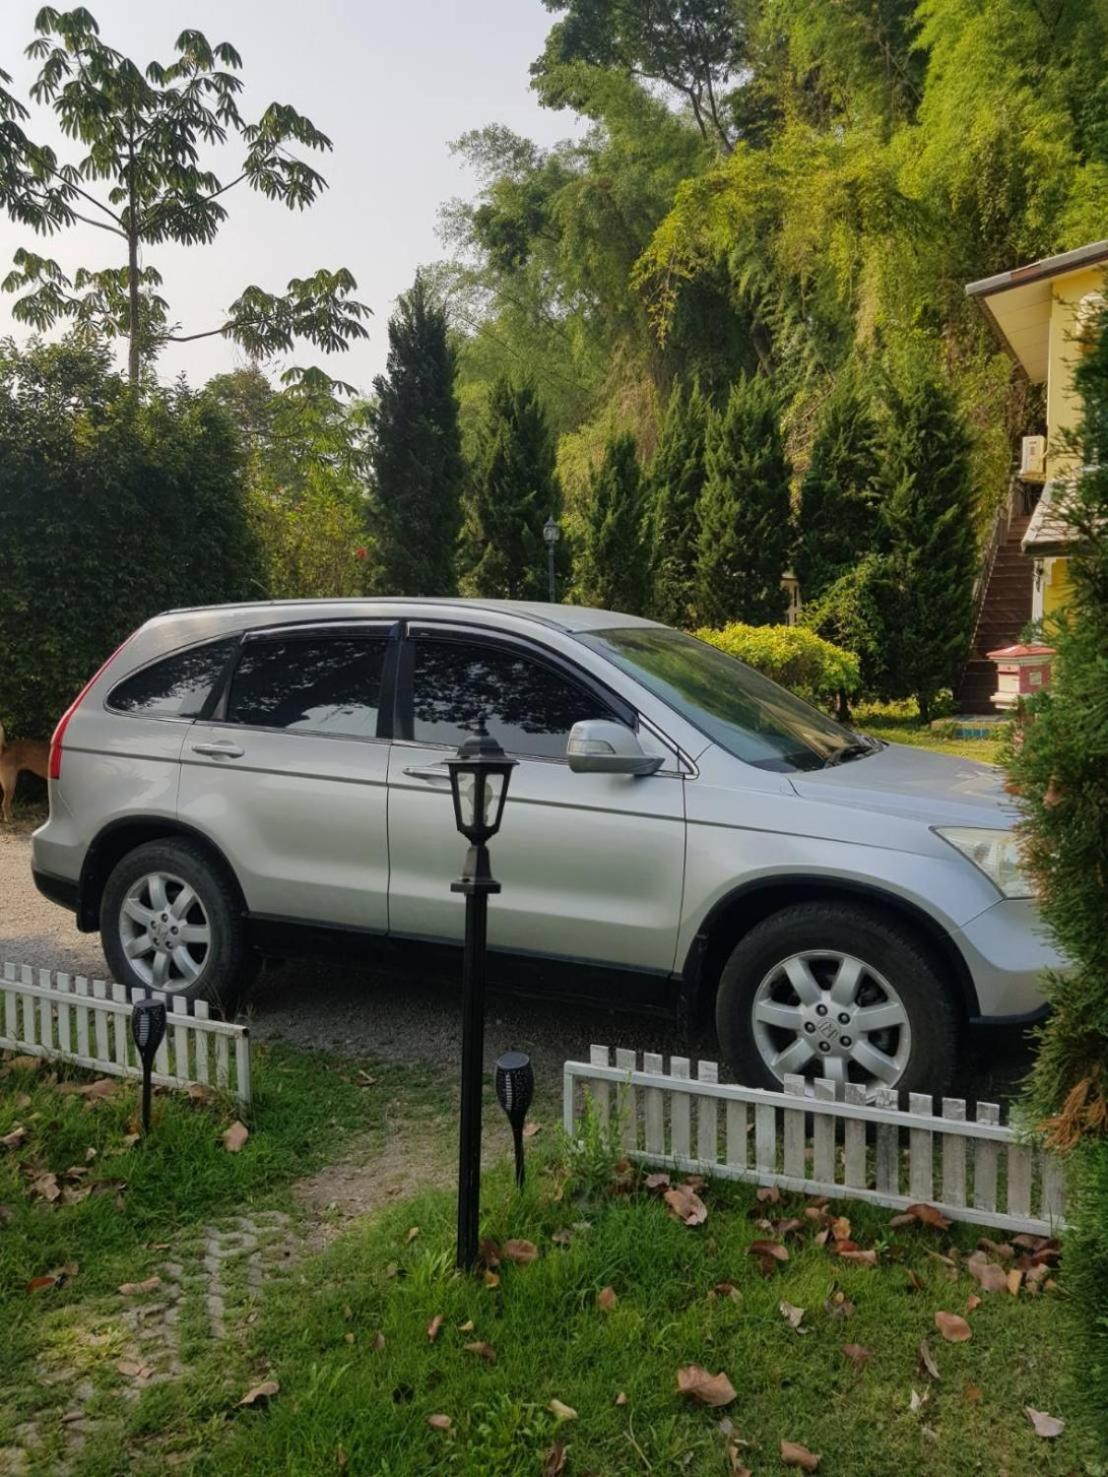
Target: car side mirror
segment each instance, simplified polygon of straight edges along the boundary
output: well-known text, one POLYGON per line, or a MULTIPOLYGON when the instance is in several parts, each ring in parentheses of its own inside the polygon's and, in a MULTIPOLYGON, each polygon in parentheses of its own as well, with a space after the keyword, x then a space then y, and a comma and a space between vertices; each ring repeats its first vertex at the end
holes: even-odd
POLYGON ((634 732, 623 723, 601 720, 587 720, 576 723, 570 731, 566 751, 569 768, 576 773, 603 773, 645 776, 655 773, 664 763, 663 758, 646 754, 634 732))

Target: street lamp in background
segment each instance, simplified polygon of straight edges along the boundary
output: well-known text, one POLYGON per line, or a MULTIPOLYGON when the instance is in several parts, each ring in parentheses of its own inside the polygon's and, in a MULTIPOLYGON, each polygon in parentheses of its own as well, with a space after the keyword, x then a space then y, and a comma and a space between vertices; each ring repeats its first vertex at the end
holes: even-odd
POLYGON ((548 598, 551 603, 556 603, 555 562, 555 547, 561 536, 560 526, 551 514, 543 526, 543 537, 547 552, 548 584, 548 598))
POLYGON ((478 1247, 482 1090, 487 941, 487 910, 489 894, 500 892, 500 884, 491 876, 487 843, 500 827, 511 773, 516 764, 487 733, 481 732, 463 742, 454 758, 445 761, 450 776, 456 826, 470 843, 460 879, 452 884, 452 890, 464 894, 466 908, 463 965, 463 1014, 456 1266, 466 1271, 475 1267, 478 1247))

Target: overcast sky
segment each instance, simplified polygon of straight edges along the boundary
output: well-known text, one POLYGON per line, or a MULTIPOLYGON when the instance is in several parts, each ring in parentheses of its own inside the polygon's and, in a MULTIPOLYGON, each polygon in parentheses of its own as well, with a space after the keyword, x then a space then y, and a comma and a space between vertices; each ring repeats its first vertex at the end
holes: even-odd
MULTIPOLYGON (((447 145, 467 129, 498 121, 546 144, 573 131, 570 116, 541 109, 529 87, 528 65, 538 55, 553 17, 535 0, 86 0, 106 42, 140 63, 171 60, 174 40, 186 26, 233 44, 243 58, 241 112, 249 119, 274 100, 292 104, 333 140, 334 151, 318 164, 331 186, 311 210, 299 215, 240 186, 228 196, 230 218, 212 247, 157 247, 145 256, 165 277, 164 293, 183 332, 208 329, 248 282, 274 289, 319 267, 348 266, 359 283, 358 297, 371 306, 370 339, 342 355, 322 356, 304 345, 290 362, 321 362, 329 372, 366 389, 386 359, 386 321, 396 296, 410 284, 417 266, 444 255, 435 232, 438 205, 453 195, 473 193, 474 181, 447 145)), ((81 225, 48 241, 1 216, 0 277, 20 243, 59 260, 63 266, 122 264, 111 236, 81 225)), ((40 0, 3 0, 0 4, 0 68, 14 76, 16 96, 26 103, 35 67, 24 58, 40 0)), ((195 384, 242 361, 235 347, 218 338, 166 349, 157 364, 163 380, 182 372, 195 384)), ((75 148, 52 129, 50 112, 33 106, 27 132, 73 159, 75 148)), ((27 328, 12 323, 6 294, 0 298, 0 335, 27 336, 27 328)), ((223 179, 234 175, 232 151, 213 166, 223 179)))

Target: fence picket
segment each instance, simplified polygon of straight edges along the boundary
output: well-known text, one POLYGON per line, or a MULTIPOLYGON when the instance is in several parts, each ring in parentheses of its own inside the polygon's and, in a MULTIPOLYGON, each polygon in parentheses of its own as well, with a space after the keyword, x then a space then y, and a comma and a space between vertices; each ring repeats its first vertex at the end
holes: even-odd
MULTIPOLYGON (((867 1164, 865 1122, 848 1118, 844 1123, 844 1187, 864 1188, 867 1184, 867 1164)), ((866 1088, 861 1084, 848 1082, 845 1086, 844 1101, 857 1106, 864 1106, 867 1100, 866 1088)))
MULTIPOLYGON (((191 1034, 187 1025, 179 1022, 173 1029, 174 1051, 174 1075, 183 1080, 192 1081, 189 1066, 189 1038, 191 1034)), ((186 1017, 189 1013, 188 1001, 183 997, 173 997, 172 1007, 175 1014, 186 1017)))
MULTIPOLYGON (((675 1157, 691 1157, 691 1118, 689 1093, 684 1090, 672 1090, 670 1096, 670 1116, 671 1154, 675 1157)), ((683 1057, 670 1057, 670 1078, 688 1079, 690 1074, 690 1064, 688 1059, 683 1057)))
MULTIPOLYGON (((975 1144, 973 1202, 974 1208, 990 1212, 996 1209, 998 1151, 995 1141, 981 1139, 975 1144)), ((1000 1113, 998 1104, 978 1102, 976 1110, 977 1122, 985 1124, 998 1124, 1000 1113)))
MULTIPOLYGON (((201 1029, 195 1029, 191 1032, 194 1038, 195 1072, 195 1082, 206 1085, 210 1082, 209 1067, 209 1033, 201 1029)), ((207 1002, 200 1000, 194 1001, 193 1017, 196 1022, 206 1022, 209 1018, 209 1008, 207 1002)))
MULTIPOLYGON (((959 1135, 947 1133, 942 1135, 942 1198, 947 1204, 959 1207, 966 1205, 966 1139, 959 1135)), ((966 1105, 963 1099, 942 1098, 942 1116, 946 1119, 962 1122, 966 1121, 966 1105)))
MULTIPOLYGON (((647 1153, 660 1156, 665 1154, 664 1097, 661 1090, 647 1086, 644 1090, 644 1145, 647 1153)), ((663 1057, 657 1053, 643 1053, 644 1072, 654 1075, 662 1075, 664 1066, 663 1057)))
MULTIPOLYGON (((36 1015, 36 1000, 31 996, 24 994, 23 999, 23 1014, 24 1018, 22 1032, 24 1042, 29 1049, 38 1046, 38 1027, 36 1015)), ((20 983, 24 985, 32 985, 34 981, 32 968, 28 966, 21 966, 20 973, 20 983)))
MULTIPOLYGON (((5 1040, 14 1046, 18 1041, 19 1037, 18 1022, 18 998, 13 990, 4 988, 4 1026, 5 1040)), ((14 983, 16 976, 15 965, 5 962, 3 970, 3 978, 6 986, 9 982, 14 983)))
MULTIPOLYGON (((597 1121, 602 1131, 607 1131, 610 1120, 610 1089, 607 1081, 589 1080, 589 1088, 597 1121)), ((591 1065, 609 1066, 610 1056, 607 1046, 590 1045, 589 1058, 591 1065)))
MULTIPOLYGON (((114 1053, 114 1061, 122 1069, 129 1067, 129 1053, 128 1048, 130 1036, 128 1016, 116 1013, 113 1017, 114 1053)), ((126 988, 115 981, 112 985, 112 999, 118 1004, 125 1005, 129 1003, 126 988)))
MULTIPOLYGON (((109 1024, 107 1012, 97 1010, 93 1012, 93 1021, 96 1045, 96 1057, 101 1062, 112 1060, 109 1042, 109 1024)), ((93 997, 98 1000, 105 1000, 108 995, 106 981, 97 979, 92 982, 93 997)))
POLYGON ((755 1108, 755 1166, 760 1177, 768 1177, 777 1171, 777 1149, 776 1108, 773 1104, 758 1103, 755 1108))
MULTIPOLYGON (((169 1034, 168 1029, 155 1055, 155 1069, 158 1073, 168 1076, 170 1072, 169 1061, 169 1034)), ((169 1000, 164 991, 150 990, 150 998, 165 1005, 167 1013, 171 1010, 169 1000)))
MULTIPOLYGON (((783 1125, 783 1170, 786 1175, 803 1177, 805 1169, 805 1111, 785 1107, 782 1113, 783 1125)), ((786 1095, 802 1099, 806 1098, 806 1078, 797 1074, 785 1074, 784 1089, 786 1095)))
MULTIPOLYGON (((628 1081, 622 1081, 617 1087, 616 1100, 621 1146, 627 1149, 637 1149, 638 1132, 636 1090, 628 1081)), ((636 1055, 633 1050, 625 1048, 617 1048, 615 1054, 616 1066, 624 1070, 629 1074, 634 1072, 636 1065, 636 1055)))
MULTIPOLYGON (((43 995, 39 1000, 39 1035, 40 1043, 51 1053, 54 1049, 54 1008, 51 999, 43 995)), ((39 988, 48 990, 50 986, 50 971, 40 967, 39 974, 39 988)))
POLYGON ((252 1102, 252 1091, 249 1031, 244 1027, 242 1031, 235 1039, 236 1073, 236 1094, 241 1102, 248 1103, 252 1102))
MULTIPOLYGON (((909 1131, 909 1191, 914 1202, 929 1203, 934 1197, 934 1135, 930 1130, 912 1126, 909 1131)), ((933 1100, 929 1094, 909 1093, 909 1109, 914 1118, 929 1118, 933 1116, 933 1100)))
POLYGON ((57 1005, 57 1031, 58 1047, 60 1051, 70 1054, 74 1053, 73 1026, 72 1013, 68 998, 72 988, 71 976, 67 973, 59 973, 54 976, 55 983, 54 987, 59 997, 57 1005))
POLYGON ((86 977, 78 975, 74 982, 75 993, 78 999, 75 1009, 77 1048, 76 1052, 77 1058, 86 1065, 90 1060, 89 1043, 89 1012, 87 1007, 78 1002, 89 994, 89 985, 86 977))
MULTIPOLYGON (((875 1133, 876 1187, 878 1191, 888 1194, 899 1195, 899 1129, 893 1125, 879 1124, 875 1133)), ((898 1108, 898 1096, 895 1090, 887 1087, 880 1087, 875 1090, 875 1106, 886 1109, 898 1108)))
POLYGON ((1041 1155, 1041 1216, 1050 1223, 1062 1218, 1064 1205, 1064 1173, 1061 1161, 1054 1155, 1044 1151, 1041 1155))
MULTIPOLYGON (((832 1184, 836 1182, 835 1165, 836 1131, 837 1119, 816 1113, 813 1120, 813 1178, 821 1183, 832 1184)), ((836 1101, 837 1089, 835 1082, 822 1078, 815 1078, 813 1085, 816 1102, 836 1101)))
MULTIPOLYGON (((718 1160, 718 1136, 719 1132, 717 1099, 700 1096, 697 1102, 697 1158, 701 1163, 714 1165, 718 1160)), ((700 1082, 718 1083, 718 1065, 711 1061, 701 1061, 698 1065, 697 1077, 700 1082)), ((634 1054, 632 1053, 632 1068, 634 1064, 634 1054)))
POLYGON ((726 1109, 726 1162, 728 1166, 745 1169, 748 1161, 748 1132, 749 1122, 747 1104, 740 1101, 727 1100, 726 1109))
POLYGON ((1030 1146, 1014 1143, 1009 1146, 1007 1156, 1007 1198, 1006 1209, 1009 1214, 1022 1217, 1030 1217, 1031 1207, 1031 1175, 1032 1159, 1030 1146))

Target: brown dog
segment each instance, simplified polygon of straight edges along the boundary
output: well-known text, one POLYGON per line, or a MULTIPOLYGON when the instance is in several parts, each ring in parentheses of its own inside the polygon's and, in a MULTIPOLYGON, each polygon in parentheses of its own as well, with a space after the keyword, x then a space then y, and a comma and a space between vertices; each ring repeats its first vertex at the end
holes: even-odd
POLYGON ((0 810, 4 822, 12 821, 12 803, 19 774, 25 770, 44 779, 48 777, 49 746, 46 741, 22 740, 7 744, 3 726, 0 722, 0 810))

